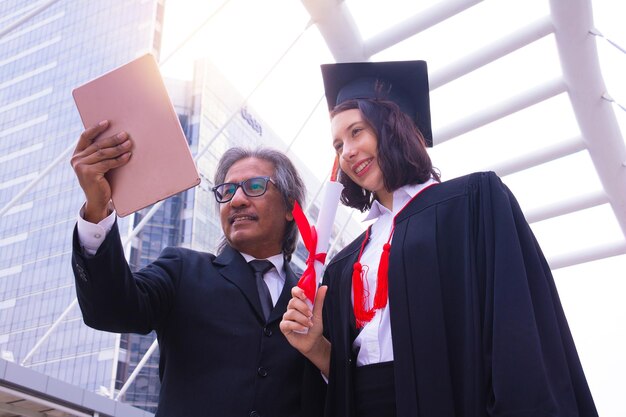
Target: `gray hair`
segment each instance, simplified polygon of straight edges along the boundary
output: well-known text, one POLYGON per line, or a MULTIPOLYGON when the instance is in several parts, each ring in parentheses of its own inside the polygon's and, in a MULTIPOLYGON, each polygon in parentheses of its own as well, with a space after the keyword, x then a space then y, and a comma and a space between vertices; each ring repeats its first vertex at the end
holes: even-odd
MULTIPOLYGON (((224 183, 228 170, 237 162, 243 159, 252 158, 256 158, 270 162, 274 167, 275 171, 272 177, 278 190, 282 196, 285 207, 289 212, 293 209, 293 202, 297 201, 303 208, 305 199, 306 191, 304 184, 291 160, 283 153, 273 149, 267 148, 247 149, 238 147, 234 147, 227 150, 220 159, 214 178, 214 184, 216 185, 224 183)), ((287 223, 284 237, 282 243, 282 252, 287 262, 290 261, 292 255, 296 248, 298 236, 298 230, 295 221, 291 221, 287 223)), ((223 237, 217 249, 220 253, 227 244, 226 238, 223 237)))

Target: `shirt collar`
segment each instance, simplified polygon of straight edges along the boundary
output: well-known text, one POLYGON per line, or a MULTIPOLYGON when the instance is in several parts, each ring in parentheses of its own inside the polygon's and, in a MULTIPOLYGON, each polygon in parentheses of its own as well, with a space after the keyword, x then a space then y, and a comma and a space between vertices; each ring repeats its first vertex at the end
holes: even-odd
POLYGON ((421 184, 411 184, 400 187, 393 192, 393 209, 391 211, 381 204, 378 200, 374 200, 368 213, 362 221, 368 221, 376 219, 385 214, 390 214, 395 215, 416 195, 422 190, 436 181, 432 178, 421 184))
MULTIPOLYGON (((280 277, 283 279, 285 278, 284 265, 284 255, 282 253, 275 255, 271 256, 266 259, 272 263, 276 269, 280 277)), ((258 259, 243 252, 240 252, 243 257, 247 263, 253 260, 258 259)))

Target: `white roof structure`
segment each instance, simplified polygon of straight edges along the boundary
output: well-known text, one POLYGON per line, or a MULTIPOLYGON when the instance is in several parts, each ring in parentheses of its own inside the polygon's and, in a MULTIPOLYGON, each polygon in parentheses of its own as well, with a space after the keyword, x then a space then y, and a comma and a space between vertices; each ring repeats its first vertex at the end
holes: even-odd
MULTIPOLYGON (((475 168, 492 169, 503 176, 534 168, 582 152, 587 153, 601 186, 596 190, 578 190, 577 195, 538 205, 530 215, 530 222, 546 220, 603 205, 608 203, 622 233, 621 239, 601 245, 592 245, 582 248, 580 252, 564 254, 550 259, 552 268, 559 268, 626 253, 626 147, 604 82, 598 57, 591 5, 590 1, 555 1, 549 2, 549 15, 540 17, 508 33, 496 36, 486 44, 475 45, 474 49, 433 71, 430 77, 430 83, 433 90, 447 86, 464 77, 549 36, 553 39, 561 66, 562 75, 549 74, 535 85, 520 91, 512 91, 501 98, 480 106, 477 100, 463 100, 466 106, 461 117, 456 120, 441 122, 434 132, 435 145, 454 140, 466 140, 464 135, 561 95, 567 95, 580 133, 553 144, 543 144, 537 149, 505 155, 494 164, 475 168)), ((443 1, 366 40, 362 38, 353 17, 345 2, 311 0, 303 2, 320 31, 337 62, 366 61, 440 23, 453 18, 482 1, 443 1)), ((565 177, 570 181, 580 175, 580 166, 575 164, 565 177)), ((531 132, 536 136, 543 136, 541 123, 533 123, 531 132)), ((477 86, 476 96, 481 91, 487 92, 497 81, 477 86)), ((508 77, 504 74, 499 77, 506 84, 517 81, 516 76, 508 77)), ((486 153, 493 147, 480 146, 473 152, 486 153)), ((540 63, 536 61, 527 62, 522 65, 531 67, 540 63)), ((437 118, 436 103, 432 111, 437 118)))
POLYGON ((626 108, 626 30, 624 23, 626 5, 610 0, 416 0, 302 0, 298 2, 230 0, 200 4, 190 0, 167 3, 164 31, 163 73, 185 74, 185 61, 205 54, 237 86, 272 128, 290 140, 289 148, 325 176, 333 156, 319 64, 335 62, 425 59, 429 64, 434 143, 431 155, 445 180, 481 169, 496 171, 516 195, 549 261, 600 414, 604 416, 626 416, 624 373, 626 369, 626 309, 619 298, 626 288, 626 108))

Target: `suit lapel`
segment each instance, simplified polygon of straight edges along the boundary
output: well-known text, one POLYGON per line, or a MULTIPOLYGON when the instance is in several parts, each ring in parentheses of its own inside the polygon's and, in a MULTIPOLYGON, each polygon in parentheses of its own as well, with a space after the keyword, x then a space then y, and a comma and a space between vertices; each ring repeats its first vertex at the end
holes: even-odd
POLYGON ((239 288, 250 304, 258 317, 261 321, 265 321, 253 273, 241 254, 229 246, 226 246, 222 252, 217 257, 214 262, 222 276, 239 288))

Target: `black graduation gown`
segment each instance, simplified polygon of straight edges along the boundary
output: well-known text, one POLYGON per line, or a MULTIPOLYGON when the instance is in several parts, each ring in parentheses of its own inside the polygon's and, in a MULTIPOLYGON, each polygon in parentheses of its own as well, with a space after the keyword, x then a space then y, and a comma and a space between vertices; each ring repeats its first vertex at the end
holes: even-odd
MULTIPOLYGON (((436 185, 425 190, 397 216, 389 263, 389 303, 393 343, 397 410, 399 417, 475 417, 490 416, 523 417, 591 417, 597 414, 548 265, 513 195, 493 172, 473 174, 436 185)), ((329 382, 326 406, 326 416, 347 417, 354 415, 352 381, 354 362, 351 346, 356 334, 351 301, 351 273, 364 237, 361 236, 341 251, 328 265, 324 279, 329 286, 324 308, 324 331, 332 346, 329 382)))

